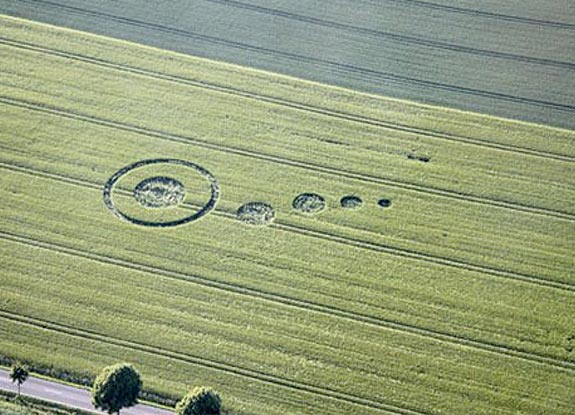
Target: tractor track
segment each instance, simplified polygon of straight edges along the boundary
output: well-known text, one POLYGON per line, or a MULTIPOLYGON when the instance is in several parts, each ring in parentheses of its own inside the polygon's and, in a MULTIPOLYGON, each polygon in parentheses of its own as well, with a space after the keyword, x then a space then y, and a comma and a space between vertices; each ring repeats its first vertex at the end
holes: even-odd
POLYGON ((77 15, 90 16, 95 18, 119 23, 134 27, 144 28, 148 30, 175 35, 186 38, 267 56, 277 59, 286 59, 291 61, 320 66, 345 73, 359 74, 366 79, 371 79, 404 85, 415 85, 421 87, 467 95, 478 96, 502 101, 528 105, 543 108, 550 108, 558 111, 575 112, 575 106, 571 105, 511 95, 492 91, 488 91, 399 75, 392 73, 375 70, 329 60, 316 58, 239 42, 196 33, 188 30, 179 29, 157 24, 106 13, 89 10, 71 6, 66 6, 43 0, 19 0, 24 3, 39 5, 77 15))
POLYGON ((243 156, 267 162, 300 168, 310 171, 342 177, 362 182, 388 186, 410 191, 437 196, 484 205, 491 206, 566 220, 571 222, 575 222, 575 215, 568 212, 509 202, 501 200, 480 197, 465 193, 461 193, 397 180, 386 179, 375 176, 334 168, 327 166, 268 154, 244 149, 237 147, 214 144, 196 137, 184 136, 132 125, 61 109, 42 104, 22 100, 0 95, 0 103, 7 105, 81 121, 122 131, 127 131, 151 137, 180 143, 189 144, 229 154, 243 156))
POLYGON ((395 321, 349 311, 336 307, 306 300, 302 300, 284 295, 241 286, 232 283, 217 281, 195 274, 189 274, 160 267, 137 263, 101 254, 92 253, 51 242, 47 242, 5 231, 0 231, 0 238, 9 241, 76 257, 83 258, 97 262, 170 278, 222 290, 233 294, 242 295, 276 304, 281 304, 307 311, 311 311, 354 322, 366 324, 380 328, 392 330, 442 342, 468 347, 510 357, 547 365, 563 370, 575 371, 575 362, 566 361, 552 356, 527 351, 499 344, 475 340, 462 336, 430 329, 395 321))
POLYGON ((0 44, 21 49, 63 58, 145 77, 208 90, 263 102, 288 108, 379 128, 408 133, 441 140, 510 152, 554 160, 571 162, 575 161, 574 156, 537 150, 494 142, 482 139, 451 134, 435 130, 424 129, 363 116, 352 113, 315 106, 285 99, 256 93, 236 88, 159 72, 78 54, 45 47, 25 42, 17 41, 0 36, 0 44))
POLYGON ((264 372, 245 368, 227 363, 181 352, 175 351, 130 340, 126 340, 89 330, 85 330, 50 321, 40 319, 0 309, 0 318, 14 322, 86 340, 96 341, 102 343, 125 348, 190 364, 256 381, 281 387, 304 392, 330 399, 350 403, 391 415, 427 415, 428 413, 365 398, 359 396, 341 392, 335 389, 321 387, 268 374, 264 372))
POLYGON ((315 25, 383 39, 387 39, 400 44, 411 44, 431 48, 451 51, 479 56, 484 56, 513 61, 562 68, 571 70, 575 69, 574 63, 555 60, 495 51, 470 47, 444 42, 431 40, 420 37, 404 35, 356 26, 320 18, 302 15, 277 9, 260 6, 233 0, 203 0, 211 3, 218 4, 228 7, 268 15, 315 25))

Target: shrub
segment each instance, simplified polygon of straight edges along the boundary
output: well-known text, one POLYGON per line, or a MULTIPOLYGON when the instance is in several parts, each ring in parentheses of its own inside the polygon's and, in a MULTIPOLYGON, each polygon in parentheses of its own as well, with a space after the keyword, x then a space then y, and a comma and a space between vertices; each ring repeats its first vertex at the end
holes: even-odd
POLYGON ((176 415, 220 415, 221 411, 221 399, 217 393, 213 389, 202 387, 196 387, 183 397, 176 407, 176 415))

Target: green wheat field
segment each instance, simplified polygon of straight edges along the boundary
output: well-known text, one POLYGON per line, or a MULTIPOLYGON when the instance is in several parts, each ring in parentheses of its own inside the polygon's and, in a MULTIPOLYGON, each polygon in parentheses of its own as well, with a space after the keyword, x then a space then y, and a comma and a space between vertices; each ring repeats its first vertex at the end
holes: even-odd
POLYGON ((0 355, 91 377, 107 364, 128 360, 141 370, 146 391, 177 398, 191 385, 210 385, 219 391, 231 413, 255 415, 377 415, 382 414, 573 415, 575 403, 575 132, 371 95, 0 15, 0 245, 2 262, 0 301, 0 355), (158 210, 140 205, 132 193, 146 177, 173 177, 186 186, 185 200, 175 207, 158 210), (114 207, 137 222, 162 224, 188 217, 213 201, 205 215, 180 226, 146 226, 119 218, 104 201, 104 188, 117 171, 143 160, 183 160, 209 172, 217 183, 216 198, 205 175, 190 167, 162 161, 126 171, 110 190, 114 207), (274 209, 262 226, 237 220, 238 207, 256 201, 274 209), (319 194, 326 201, 324 210, 309 214, 293 208, 294 197, 307 193, 319 194), (358 209, 343 208, 340 199, 354 195, 363 201, 358 209))

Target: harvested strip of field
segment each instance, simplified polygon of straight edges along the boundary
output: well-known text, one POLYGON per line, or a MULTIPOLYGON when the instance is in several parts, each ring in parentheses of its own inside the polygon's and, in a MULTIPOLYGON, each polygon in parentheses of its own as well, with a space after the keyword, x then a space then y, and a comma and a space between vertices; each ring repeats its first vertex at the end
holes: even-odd
MULTIPOLYGON (((573 132, 418 106, 227 66, 201 60, 7 18, 1 31, 0 140, 1 258, 7 258, 1 300, 0 323, 8 335, 0 340, 0 353, 88 373, 120 356, 142 366, 152 388, 163 393, 184 390, 192 376, 225 392, 231 408, 253 414, 475 413, 480 414, 569 413, 575 360, 570 342, 575 301, 572 251, 575 223, 572 148, 573 132), (103 203, 103 186, 118 170, 142 160, 169 158, 190 161, 213 174, 222 192, 214 210, 197 222, 169 229, 146 228, 118 220, 103 203), (324 196, 326 209, 310 216, 293 209, 293 199, 304 192, 324 196), (248 226, 237 219, 238 209, 254 201, 274 209, 254 211, 269 226, 248 226), (412 120, 414 132, 352 118, 363 107, 392 126, 412 120), (437 138, 421 134, 433 118, 451 120, 437 138), (360 194, 364 204, 356 212, 339 206, 342 196, 360 194), (473 142, 448 138, 457 129, 468 130, 473 142), (177 375, 151 370, 169 361, 177 375), (14 348, 26 333, 37 333, 24 348, 14 348), (553 136, 557 145, 545 153, 544 143, 553 136), (160 71, 150 74, 133 68, 137 64, 160 71), (225 84, 218 87, 210 77, 226 76, 225 84), (295 402, 300 392, 315 403, 295 402), (385 210, 377 202, 384 199, 392 202, 385 210), (526 148, 517 137, 527 132, 526 148), (259 81, 267 97, 258 94, 259 81), (413 154, 430 159, 423 164, 413 154), (76 355, 67 366, 63 358, 76 355)), ((136 216, 156 214, 134 198, 134 191, 145 179, 166 177, 179 181, 186 190, 185 200, 169 209, 169 219, 191 215, 210 198, 209 184, 163 165, 131 173, 113 189, 113 199, 136 216)))
MULTIPOLYGON (((454 13, 464 14, 473 16, 480 15, 492 19, 507 21, 512 21, 534 26, 545 26, 556 27, 568 30, 575 30, 575 26, 566 11, 570 5, 569 0, 561 0, 546 4, 536 2, 532 2, 527 5, 523 0, 512 0, 504 2, 500 2, 496 0, 484 0, 479 4, 471 0, 465 0, 459 1, 459 7, 454 5, 448 0, 436 0, 432 1, 416 0, 383 0, 383 2, 391 4, 404 4, 434 10, 444 10, 454 13)), ((359 0, 373 3, 378 0, 359 0)))
POLYGON ((511 6, 466 4, 464 0, 456 2, 454 9, 436 7, 432 10, 411 2, 394 2, 335 0, 329 6, 309 1, 273 2, 258 0, 175 0, 159 10, 154 3, 132 0, 129 5, 110 0, 96 2, 84 0, 4 0, 0 6, 0 12, 115 37, 177 51, 264 69, 365 91, 520 119, 573 128, 573 114, 575 110, 573 48, 567 27, 561 25, 562 19, 573 20, 573 8, 556 2, 541 9, 534 0, 511 6), (533 24, 526 25, 521 19, 492 18, 499 14, 521 14, 516 11, 524 11, 533 24), (459 13, 465 8, 472 13, 459 13), (554 24, 540 23, 550 20, 554 24))

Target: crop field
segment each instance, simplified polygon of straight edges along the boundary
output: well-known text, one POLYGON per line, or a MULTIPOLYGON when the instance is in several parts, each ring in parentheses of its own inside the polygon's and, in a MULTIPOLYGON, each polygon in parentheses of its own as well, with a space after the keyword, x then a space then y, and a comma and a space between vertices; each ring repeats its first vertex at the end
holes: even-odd
POLYGON ((575 132, 568 130, 412 103, 310 82, 7 16, 0 16, 0 256, 2 263, 0 302, 0 354, 75 373, 94 374, 104 365, 126 360, 138 366, 148 391, 178 397, 192 385, 211 385, 222 394, 226 408, 235 414, 296 415, 462 414, 485 415, 538 414, 572 415, 575 404, 575 132))
POLYGON ((127 40, 161 48, 257 68, 373 93, 567 128, 575 129, 575 6, 572 0, 481 0, 339 0, 321 1, 299 0, 172 0, 161 3, 143 0, 1 0, 1 13, 127 40))

